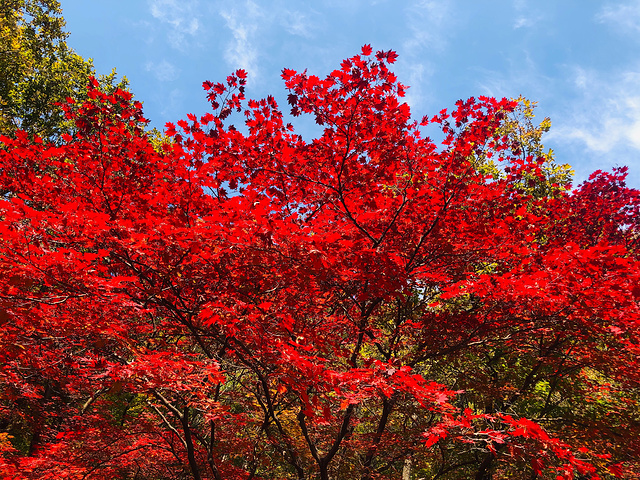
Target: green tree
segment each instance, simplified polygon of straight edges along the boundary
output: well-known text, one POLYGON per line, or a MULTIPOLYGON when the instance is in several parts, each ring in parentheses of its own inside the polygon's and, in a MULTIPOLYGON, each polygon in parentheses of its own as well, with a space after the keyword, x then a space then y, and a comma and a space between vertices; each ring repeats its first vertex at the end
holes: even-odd
MULTIPOLYGON (((63 114, 60 105, 69 97, 83 100, 89 78, 95 75, 92 59, 84 59, 66 44, 67 33, 60 3, 56 0, 3 0, 0 4, 0 133, 9 135, 20 129, 47 139, 52 140, 73 127, 63 114)), ((115 71, 99 79, 102 88, 113 90, 127 86, 126 78, 116 83, 115 71)))
MULTIPOLYGON (((504 117, 502 122, 495 132, 496 137, 502 137, 504 141, 509 147, 509 152, 519 158, 522 164, 528 163, 532 166, 526 171, 518 171, 519 178, 514 183, 514 187, 520 191, 528 193, 537 198, 554 197, 564 191, 571 185, 574 172, 569 164, 556 164, 554 150, 546 149, 542 141, 542 136, 551 129, 551 120, 547 116, 537 124, 535 120, 535 110, 537 103, 521 96, 513 100, 518 103, 512 112, 504 112, 504 117)), ((509 174, 509 170, 503 170, 500 166, 503 154, 488 145, 480 152, 474 152, 470 161, 477 163, 478 170, 486 174, 492 175, 495 180, 504 178, 509 174)))

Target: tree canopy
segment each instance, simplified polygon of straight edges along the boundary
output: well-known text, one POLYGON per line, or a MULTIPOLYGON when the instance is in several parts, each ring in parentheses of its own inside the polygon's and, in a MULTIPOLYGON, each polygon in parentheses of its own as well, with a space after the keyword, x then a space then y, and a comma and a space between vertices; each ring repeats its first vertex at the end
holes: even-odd
MULTIPOLYGON (((7 135, 20 129, 49 140, 57 140, 62 133, 66 133, 74 125, 65 121, 62 108, 67 98, 77 99, 85 95, 88 81, 95 73, 92 60, 86 60, 74 52, 66 43, 65 23, 59 1, 55 0, 3 0, 0 6, 0 133, 7 135)), ((127 78, 117 81, 115 71, 99 78, 105 89, 127 88, 127 78)))
POLYGON ((5 478, 186 479, 366 479, 635 478, 639 477, 639 194, 624 185, 625 170, 596 173, 572 191, 566 173, 539 150, 539 137, 519 135, 512 122, 529 107, 508 99, 472 98, 416 124, 402 98, 406 89, 389 69, 397 54, 365 48, 324 78, 286 69, 282 72, 292 116, 312 115, 324 132, 307 143, 286 122, 274 98, 245 100, 246 73, 239 69, 222 83, 204 82, 213 112, 166 125, 170 140, 157 149, 142 129, 142 107, 123 89, 105 93, 92 81, 85 101, 64 107, 75 130, 53 145, 23 133, 0 139, 0 292, 0 449, 5 478), (439 146, 419 132, 428 124, 440 125, 445 136, 439 146), (244 115, 244 129, 230 124, 244 115))

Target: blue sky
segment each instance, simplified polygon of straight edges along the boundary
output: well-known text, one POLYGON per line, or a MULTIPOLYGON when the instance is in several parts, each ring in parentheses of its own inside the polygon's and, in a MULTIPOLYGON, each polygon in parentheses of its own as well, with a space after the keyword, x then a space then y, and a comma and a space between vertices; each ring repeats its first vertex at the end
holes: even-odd
MULTIPOLYGON (((280 75, 282 68, 292 68, 323 76, 339 66, 341 60, 358 53, 362 45, 370 43, 375 50, 396 50, 400 56, 394 70, 402 83, 411 86, 407 98, 416 120, 454 106, 456 100, 473 96, 517 97, 521 94, 539 103, 538 117, 550 116, 553 124, 544 145, 554 149, 558 163, 570 163, 576 171, 576 183, 585 179, 593 170, 625 165, 630 169, 628 184, 640 189, 640 0, 369 0, 318 0, 314 1, 260 0, 111 0, 107 1, 61 0, 70 37, 67 43, 85 58, 92 58, 99 73, 108 73, 114 68, 129 79, 133 93, 144 103, 145 114, 156 128, 185 117, 187 113, 203 114, 209 109, 201 85, 204 80, 221 81, 237 67, 249 71, 248 97, 261 97, 272 94, 286 110, 286 94, 280 75)), ((314 134, 311 121, 299 121, 301 133, 314 134)))

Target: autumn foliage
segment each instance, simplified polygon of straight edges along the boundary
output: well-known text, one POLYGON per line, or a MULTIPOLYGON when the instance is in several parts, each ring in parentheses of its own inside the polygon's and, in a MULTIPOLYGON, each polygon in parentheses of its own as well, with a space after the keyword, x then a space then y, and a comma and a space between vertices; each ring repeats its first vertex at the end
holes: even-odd
POLYGON ((204 82, 214 112, 166 126, 171 140, 158 149, 144 131, 141 108, 125 90, 106 95, 91 83, 87 102, 64 107, 77 130, 54 145, 22 133, 0 139, 0 463, 1 479, 399 479, 502 479, 638 478, 640 446, 639 336, 640 332, 639 194, 624 186, 624 171, 598 172, 574 190, 552 178, 543 157, 532 155, 505 126, 519 105, 512 100, 470 99, 417 124, 402 99, 405 89, 388 68, 397 55, 365 48, 324 79, 286 69, 282 72, 293 116, 312 115, 324 131, 308 143, 293 131, 273 98, 245 100, 245 74, 241 69, 221 83, 204 82), (419 132, 429 124, 439 124, 444 135, 440 147, 419 132), (243 114, 245 126, 231 126, 243 114))

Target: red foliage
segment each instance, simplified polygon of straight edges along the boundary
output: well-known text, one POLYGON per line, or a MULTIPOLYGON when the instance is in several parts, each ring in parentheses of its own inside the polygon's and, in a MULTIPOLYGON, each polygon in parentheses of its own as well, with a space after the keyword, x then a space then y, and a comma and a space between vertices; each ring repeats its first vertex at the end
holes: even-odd
POLYGON ((536 159, 522 159, 499 128, 515 102, 489 98, 471 99, 434 118, 446 134, 440 148, 420 134, 402 97, 405 88, 388 69, 397 54, 365 48, 324 79, 284 69, 292 115, 311 114, 325 130, 309 144, 293 132, 273 98, 245 101, 246 72, 239 70, 224 83, 203 83, 215 112, 166 125, 171 139, 158 152, 142 129, 141 107, 126 92, 102 93, 91 83, 88 103, 67 108, 78 132, 55 145, 32 140, 26 134, 0 139, 0 285, 0 428, 0 452, 4 478, 227 478, 398 478, 407 464, 427 478, 489 478, 488 474, 571 479, 576 474, 633 478, 638 474, 639 327, 638 192, 624 186, 624 172, 598 173, 576 190, 540 198, 521 186, 523 177, 546 181, 536 159), (489 149, 507 174, 495 180, 479 167, 489 149), (246 135, 224 122, 234 109, 246 115, 246 135))

